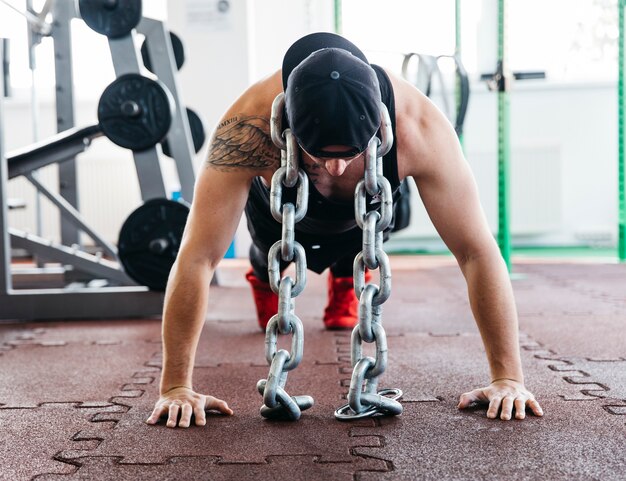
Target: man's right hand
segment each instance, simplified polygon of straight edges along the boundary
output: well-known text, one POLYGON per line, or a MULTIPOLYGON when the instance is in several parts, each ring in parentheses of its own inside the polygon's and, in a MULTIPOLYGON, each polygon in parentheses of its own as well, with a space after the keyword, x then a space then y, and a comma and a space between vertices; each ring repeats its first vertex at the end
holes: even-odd
POLYGON ((233 411, 228 406, 226 402, 212 396, 200 394, 195 392, 190 388, 182 386, 173 388, 163 393, 158 400, 152 413, 146 421, 147 424, 156 424, 161 417, 167 417, 167 421, 166 426, 173 428, 177 426, 185 428, 190 426, 192 413, 195 418, 195 424, 203 427, 206 423, 206 410, 216 410, 224 414, 232 415, 233 411))

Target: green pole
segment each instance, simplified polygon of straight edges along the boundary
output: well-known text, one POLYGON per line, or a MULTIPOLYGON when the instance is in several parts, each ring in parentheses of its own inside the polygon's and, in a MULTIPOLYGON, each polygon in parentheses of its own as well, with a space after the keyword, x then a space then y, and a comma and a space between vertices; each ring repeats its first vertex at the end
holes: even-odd
POLYGON ((335 33, 340 34, 342 33, 342 0, 334 0, 334 25, 335 33))
MULTIPOLYGON (((455 55, 460 61, 461 57, 461 0, 455 0, 455 55)), ((455 98, 457 113, 461 102, 461 93, 460 80, 457 75, 455 86, 455 98)), ((463 136, 465 135, 461 132, 459 136, 459 142, 463 148, 463 136)))
POLYGON ((498 0, 498 111, 498 214, 499 218, 498 231, 498 243, 509 272, 511 272, 510 207, 510 108, 508 87, 506 77, 508 75, 506 35, 506 0, 498 0))
POLYGON ((626 6, 626 0, 619 0, 619 59, 619 79, 617 83, 618 109, 618 137, 619 141, 618 164, 618 194, 619 202, 617 236, 618 236, 617 247, 618 255, 620 262, 626 261, 626 202, 624 192, 624 158, 626 155, 626 151, 624 143, 624 73, 624 9, 626 6))

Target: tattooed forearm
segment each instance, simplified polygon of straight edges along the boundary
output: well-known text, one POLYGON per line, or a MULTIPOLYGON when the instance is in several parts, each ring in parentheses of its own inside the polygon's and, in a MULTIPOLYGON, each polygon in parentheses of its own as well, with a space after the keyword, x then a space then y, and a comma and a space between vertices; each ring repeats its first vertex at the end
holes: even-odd
POLYGON ((220 122, 213 136, 207 164, 222 170, 231 170, 235 168, 243 168, 264 170, 280 164, 280 152, 274 145, 271 139, 269 119, 262 117, 245 117, 235 116, 220 122))

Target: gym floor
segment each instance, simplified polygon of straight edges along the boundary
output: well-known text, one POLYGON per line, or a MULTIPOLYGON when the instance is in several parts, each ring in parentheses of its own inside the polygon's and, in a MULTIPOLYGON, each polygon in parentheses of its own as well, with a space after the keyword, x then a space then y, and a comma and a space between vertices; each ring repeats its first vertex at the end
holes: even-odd
POLYGON ((236 413, 231 417, 211 415, 206 426, 177 430, 144 424, 157 397, 161 361, 160 319, 0 324, 0 446, 2 480, 132 479, 343 480, 484 479, 623 480, 626 469, 626 355, 624 282, 626 265, 581 260, 515 259, 513 284, 519 312, 522 353, 527 385, 543 405, 545 417, 506 421, 487 419, 485 406, 462 412, 455 408, 460 394, 490 382, 484 351, 468 305, 465 282, 451 257, 393 256, 393 293, 382 314, 388 336, 389 364, 379 387, 404 390, 402 416, 339 423, 332 411, 344 403, 350 376, 349 333, 322 330, 321 311, 325 297, 325 277, 310 273, 306 290, 297 300, 296 309, 305 325, 305 353, 301 365, 288 376, 288 393, 312 395, 317 403, 296 423, 264 420, 258 412, 262 400, 255 388, 256 380, 267 377, 268 368, 264 358, 264 337, 256 325, 253 303, 243 276, 247 263, 224 260, 219 269, 221 285, 211 291, 211 306, 197 356, 195 372, 196 388, 227 400, 236 413))

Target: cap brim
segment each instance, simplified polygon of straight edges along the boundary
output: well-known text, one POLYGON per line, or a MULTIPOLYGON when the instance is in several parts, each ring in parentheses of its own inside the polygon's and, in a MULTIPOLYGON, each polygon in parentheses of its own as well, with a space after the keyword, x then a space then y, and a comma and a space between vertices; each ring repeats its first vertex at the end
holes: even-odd
POLYGON ((286 89, 289 76, 293 69, 298 65, 312 53, 323 48, 340 48, 348 51, 365 62, 370 64, 363 52, 351 42, 339 35, 328 32, 317 32, 303 37, 298 40, 288 49, 283 60, 282 71, 283 88, 286 89))

